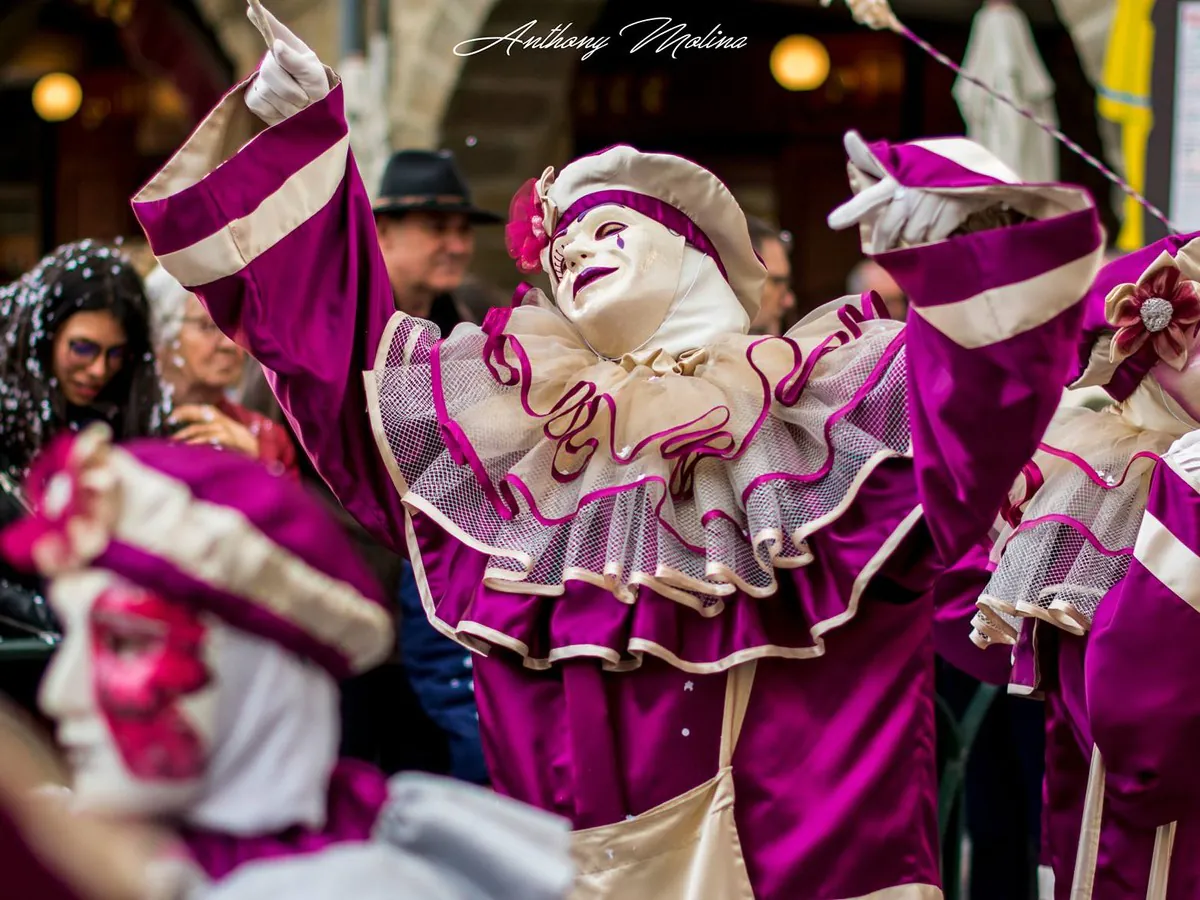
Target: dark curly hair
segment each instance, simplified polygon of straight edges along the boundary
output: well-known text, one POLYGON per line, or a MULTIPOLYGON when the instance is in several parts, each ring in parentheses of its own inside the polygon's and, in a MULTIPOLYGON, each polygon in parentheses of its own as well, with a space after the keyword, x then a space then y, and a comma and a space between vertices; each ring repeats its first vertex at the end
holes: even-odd
POLYGON ((3 332, 4 349, 0 362, 0 470, 19 482, 40 449, 60 431, 100 419, 106 421, 121 439, 161 434, 168 410, 151 341, 149 307, 140 278, 131 261, 118 248, 87 240, 59 247, 18 280, 0 290, 0 328, 3 332), (107 311, 119 321, 127 337, 127 360, 87 410, 72 409, 60 389, 53 371, 54 338, 59 328, 75 313, 107 311))

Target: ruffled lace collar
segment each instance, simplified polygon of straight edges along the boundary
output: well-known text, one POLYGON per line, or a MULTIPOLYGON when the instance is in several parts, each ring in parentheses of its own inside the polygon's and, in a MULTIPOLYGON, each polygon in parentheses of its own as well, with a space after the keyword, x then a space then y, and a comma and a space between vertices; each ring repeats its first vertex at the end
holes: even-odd
POLYGON ((399 315, 393 320, 373 374, 372 406, 394 460, 393 473, 406 504, 435 520, 445 531, 489 557, 484 583, 495 590, 554 595, 572 578, 602 586, 623 602, 633 602, 640 585, 714 616, 735 591, 766 598, 777 590, 775 569, 801 567, 813 559, 805 539, 846 510, 869 472, 886 459, 910 454, 901 324, 884 318, 871 299, 831 309, 781 338, 728 334, 678 357, 651 349, 610 361, 598 357, 540 292, 531 291, 518 307, 491 311, 482 328, 460 327, 440 342, 423 322, 399 315))

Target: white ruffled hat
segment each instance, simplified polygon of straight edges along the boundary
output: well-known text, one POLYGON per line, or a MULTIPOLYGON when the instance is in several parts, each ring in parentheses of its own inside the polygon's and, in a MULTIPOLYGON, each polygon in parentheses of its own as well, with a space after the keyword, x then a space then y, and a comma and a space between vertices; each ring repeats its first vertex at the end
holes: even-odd
POLYGON ((710 171, 682 157, 673 154, 645 153, 627 145, 618 145, 571 162, 556 175, 552 167, 545 170, 539 179, 527 181, 513 199, 506 235, 509 251, 523 271, 550 270, 548 248, 554 237, 591 208, 609 203, 630 207, 684 236, 690 245, 711 257, 752 321, 758 312, 766 276, 765 266, 753 248, 745 214, 727 187, 710 171))

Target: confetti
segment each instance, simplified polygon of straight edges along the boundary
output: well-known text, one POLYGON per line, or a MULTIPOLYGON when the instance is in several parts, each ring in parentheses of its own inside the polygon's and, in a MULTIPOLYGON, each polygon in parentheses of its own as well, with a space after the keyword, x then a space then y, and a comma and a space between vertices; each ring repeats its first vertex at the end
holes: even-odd
POLYGON ((14 481, 21 481, 32 458, 56 432, 99 418, 107 419, 126 436, 158 433, 168 413, 149 337, 149 309, 140 280, 128 259, 119 251, 89 239, 60 247, 11 284, 0 288, 0 329, 7 352, 0 358, 0 471, 14 481), (60 325, 78 311, 105 310, 113 312, 126 328, 133 353, 113 387, 123 387, 127 395, 122 402, 104 402, 85 412, 68 410, 52 371, 53 337, 60 325))

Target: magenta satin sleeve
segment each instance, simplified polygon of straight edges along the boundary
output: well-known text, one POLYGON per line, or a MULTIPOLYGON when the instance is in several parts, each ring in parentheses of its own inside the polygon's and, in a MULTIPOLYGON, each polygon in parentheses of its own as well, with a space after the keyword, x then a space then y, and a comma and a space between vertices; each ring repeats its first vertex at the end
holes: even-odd
POLYGON ((971 621, 978 610, 976 602, 991 575, 988 556, 990 541, 976 546, 958 563, 940 575, 933 587, 934 624, 933 629, 935 652, 954 667, 982 682, 1002 686, 1008 683, 1011 671, 1011 648, 997 644, 982 650, 971 641, 971 621))
MULTIPOLYGON (((906 332, 910 419, 918 489, 926 521, 939 556, 945 563, 960 559, 985 537, 1022 467, 1032 456, 1059 403, 1079 338, 1085 293, 1095 273, 1103 245, 1102 231, 1090 198, 1077 209, 1009 227, 976 232, 931 245, 894 251, 876 257, 905 291, 911 303, 906 332)), ((1005 186, 1006 194, 1040 189, 1005 186)))
POLYGON ((336 84, 328 96, 280 123, 262 131, 243 104, 244 83, 227 95, 171 160, 133 200, 134 210, 160 263, 203 301, 219 327, 261 362, 277 398, 317 470, 347 510, 378 539, 399 552, 403 543, 403 508, 372 438, 362 380, 393 311, 392 294, 377 241, 370 202, 351 154, 341 86, 336 84))
POLYGON ((1130 821, 1149 829, 1192 815, 1200 805, 1200 770, 1196 763, 1200 739, 1200 555, 1200 493, 1195 482, 1161 462, 1153 475, 1149 498, 1128 574, 1101 602, 1095 617, 1085 660, 1087 708, 1093 739, 1107 767, 1106 804, 1118 805, 1130 821))

